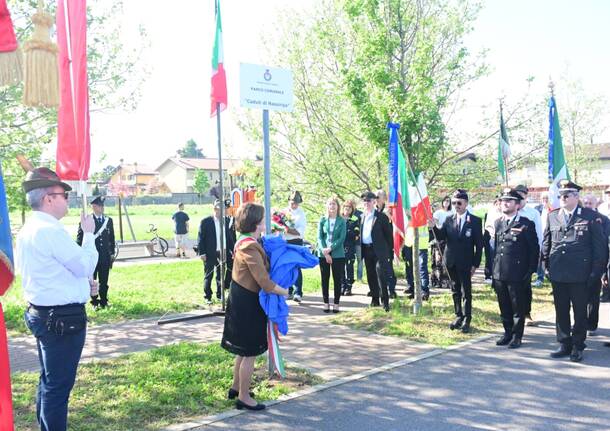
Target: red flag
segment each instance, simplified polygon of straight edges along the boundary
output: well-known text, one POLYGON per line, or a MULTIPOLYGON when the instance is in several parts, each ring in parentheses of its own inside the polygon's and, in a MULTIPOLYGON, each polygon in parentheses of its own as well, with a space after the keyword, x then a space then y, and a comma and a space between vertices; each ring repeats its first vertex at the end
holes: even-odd
POLYGON ((10 376, 10 366, 9 361, 6 330, 2 306, 0 303, 0 429, 4 431, 11 431, 14 429, 12 405, 11 383, 10 376))
POLYGON ((57 15, 57 37, 59 50, 60 94, 60 103, 58 115, 58 138, 56 171, 60 178, 67 180, 88 180, 90 158, 89 107, 87 69, 87 55, 86 32, 87 23, 86 12, 86 0, 73 1, 63 0, 58 0, 57 15))

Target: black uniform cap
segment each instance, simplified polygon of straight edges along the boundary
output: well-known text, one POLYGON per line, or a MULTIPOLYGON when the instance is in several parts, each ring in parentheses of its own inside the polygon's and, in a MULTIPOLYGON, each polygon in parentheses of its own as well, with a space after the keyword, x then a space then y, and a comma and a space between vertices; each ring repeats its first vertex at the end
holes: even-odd
POLYGON ((361 199, 368 201, 372 200, 377 199, 377 195, 371 191, 366 191, 361 195, 361 199))
POLYGON ((462 189, 458 189, 452 193, 452 198, 456 199, 460 199, 469 200, 468 195, 466 190, 462 189))
POLYGON ((570 180, 561 180, 559 183, 559 193, 561 194, 573 192, 579 192, 583 188, 570 180))
POLYGON ((103 206, 106 199, 101 196, 97 196, 91 201, 91 205, 94 205, 92 204, 103 206))
POLYGON ((298 204, 301 204, 303 201, 301 194, 299 191, 294 191, 290 196, 288 200, 291 201, 292 201, 298 204))
POLYGON ((502 195, 498 198, 501 200, 512 200, 521 201, 522 199, 521 195, 519 193, 516 189, 506 188, 504 188, 502 195))

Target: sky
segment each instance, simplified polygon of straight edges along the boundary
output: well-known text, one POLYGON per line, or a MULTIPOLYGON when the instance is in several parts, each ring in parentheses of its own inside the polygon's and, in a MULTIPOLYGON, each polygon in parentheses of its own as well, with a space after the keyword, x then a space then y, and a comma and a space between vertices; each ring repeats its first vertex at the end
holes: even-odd
MULTIPOLYGON (((182 148, 187 140, 193 138, 208 157, 217 157, 216 122, 210 116, 209 98, 214 24, 213 0, 175 0, 161 8, 150 7, 161 3, 148 0, 127 0, 123 18, 125 32, 120 36, 127 46, 135 46, 138 42, 136 27, 141 24, 146 28, 150 44, 143 59, 151 73, 142 88, 142 97, 135 112, 93 113, 91 118, 92 148, 92 172, 107 164, 138 162, 155 168, 182 148), (101 154, 107 155, 104 163, 100 163, 101 154)), ((524 92, 526 77, 535 76, 534 92, 548 96, 548 81, 553 78, 561 117, 561 76, 568 68, 571 78, 580 79, 588 94, 603 94, 610 102, 610 86, 607 79, 610 68, 610 52, 605 45, 610 38, 610 26, 606 25, 610 14, 610 0, 583 0, 576 2, 568 0, 486 0, 474 26, 474 30, 466 39, 466 45, 472 53, 487 49, 485 60, 491 69, 490 75, 478 80, 467 92, 463 128, 475 128, 481 114, 481 106, 493 103, 500 97, 524 92)), ((223 156, 243 157, 262 152, 262 143, 248 141, 235 124, 244 111, 239 106, 239 63, 263 64, 265 56, 260 37, 273 33, 277 18, 289 8, 311 8, 316 0, 226 0, 221 3, 224 38, 225 66, 227 70, 229 108, 221 115, 223 141, 227 147, 223 156)), ((598 142, 610 142, 609 128, 598 142)), ((604 123, 610 125, 610 114, 606 113, 604 123)))

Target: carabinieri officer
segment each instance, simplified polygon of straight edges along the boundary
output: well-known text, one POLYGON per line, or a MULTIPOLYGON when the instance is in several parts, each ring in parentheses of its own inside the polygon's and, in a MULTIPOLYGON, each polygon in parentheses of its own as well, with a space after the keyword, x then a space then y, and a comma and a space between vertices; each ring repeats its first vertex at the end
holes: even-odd
POLYGON ((497 295, 504 330, 504 334, 495 344, 500 345, 506 345, 510 348, 520 348, 524 329, 525 317, 527 310, 527 284, 532 274, 536 271, 539 257, 539 249, 535 224, 530 220, 518 214, 519 205, 522 199, 521 195, 514 189, 506 188, 500 198, 503 217, 496 220, 494 225, 496 252, 494 257, 492 274, 493 286, 497 295))
POLYGON ((559 192, 560 198, 560 208, 549 213, 543 241, 542 258, 544 267, 552 284, 556 316, 556 333, 560 347, 550 355, 554 358, 569 356, 572 362, 582 362, 587 328, 587 298, 590 286, 602 276, 604 269, 604 251, 605 243, 602 230, 601 218, 592 210, 579 205, 579 192, 582 188, 571 181, 563 180, 560 184, 559 192), (574 325, 571 329, 570 306, 572 306, 574 317, 574 325))

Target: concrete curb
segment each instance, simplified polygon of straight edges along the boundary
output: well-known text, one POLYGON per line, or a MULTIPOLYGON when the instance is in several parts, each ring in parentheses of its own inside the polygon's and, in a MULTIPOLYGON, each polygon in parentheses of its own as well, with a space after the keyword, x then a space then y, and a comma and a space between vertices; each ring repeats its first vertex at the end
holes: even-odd
MULTIPOLYGON (((441 355, 449 352, 470 346, 474 344, 488 340, 497 336, 497 333, 485 335, 444 348, 439 348, 408 358, 394 362, 359 373, 344 377, 281 396, 279 399, 265 402, 266 406, 270 407, 281 403, 299 398, 362 379, 403 366, 441 355)), ((161 430, 162 431, 185 431, 219 422, 248 412, 249 411, 232 409, 228 411, 217 414, 193 419, 189 422, 172 425, 161 430)))

